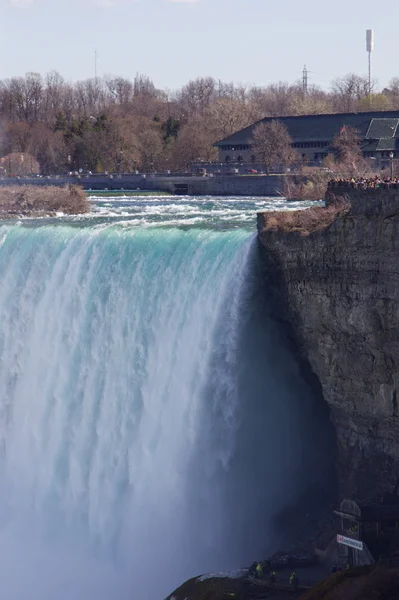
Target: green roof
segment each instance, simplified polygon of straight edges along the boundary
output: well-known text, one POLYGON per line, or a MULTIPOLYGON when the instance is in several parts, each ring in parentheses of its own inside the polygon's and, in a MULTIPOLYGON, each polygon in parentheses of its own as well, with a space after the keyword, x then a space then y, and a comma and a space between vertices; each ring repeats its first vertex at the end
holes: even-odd
POLYGON ((366 142, 360 145, 360 148, 362 152, 373 152, 377 150, 378 148, 378 146, 379 140, 373 140, 369 141, 367 140, 366 142))
POLYGON ((252 138, 254 129, 258 124, 278 120, 286 126, 293 142, 320 141, 330 141, 341 132, 343 126, 354 128, 359 131, 361 139, 379 139, 383 137, 396 137, 399 123, 399 111, 376 111, 372 112, 330 114, 326 115, 311 115, 286 117, 266 118, 227 137, 218 142, 215 146, 248 144, 252 138))
POLYGON ((398 141, 394 138, 395 139, 386 139, 383 138, 378 140, 377 147, 377 151, 394 151, 396 147, 396 142, 398 141))
POLYGON ((366 139, 373 139, 388 138, 392 139, 396 133, 399 121, 399 118, 372 118, 366 135, 366 139))

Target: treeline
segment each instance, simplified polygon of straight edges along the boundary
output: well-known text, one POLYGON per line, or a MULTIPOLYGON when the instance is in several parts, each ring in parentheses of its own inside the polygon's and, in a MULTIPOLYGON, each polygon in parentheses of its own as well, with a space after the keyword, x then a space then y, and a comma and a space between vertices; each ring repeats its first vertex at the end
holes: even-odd
POLYGON ((263 88, 222 83, 211 78, 201 78, 191 81, 181 89, 174 92, 156 89, 152 81, 145 76, 139 75, 133 81, 120 77, 111 76, 72 83, 66 82, 58 72, 52 72, 43 77, 35 73, 0 81, 0 166, 3 173, 26 173, 39 171, 43 174, 53 174, 82 169, 94 172, 125 172, 137 169, 146 171, 186 169, 191 161, 217 159, 217 151, 212 145, 218 140, 266 116, 277 117, 287 115, 315 114, 375 110, 399 110, 399 78, 393 79, 385 90, 368 96, 368 79, 351 74, 333 81, 329 92, 311 85, 305 94, 300 83, 276 83, 263 88))

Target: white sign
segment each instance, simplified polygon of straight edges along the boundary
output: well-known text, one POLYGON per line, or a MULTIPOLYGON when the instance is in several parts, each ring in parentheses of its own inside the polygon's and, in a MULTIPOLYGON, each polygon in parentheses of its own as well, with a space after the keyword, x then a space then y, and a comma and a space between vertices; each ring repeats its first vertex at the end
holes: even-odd
POLYGON ((361 551, 363 550, 363 542, 337 534, 337 542, 346 546, 348 546, 361 551))

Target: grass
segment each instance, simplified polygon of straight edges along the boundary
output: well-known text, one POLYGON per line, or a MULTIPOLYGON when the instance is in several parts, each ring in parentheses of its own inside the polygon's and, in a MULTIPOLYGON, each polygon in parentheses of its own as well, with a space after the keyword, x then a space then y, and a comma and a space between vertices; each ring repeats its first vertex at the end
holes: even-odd
POLYGON ((0 187, 0 218, 14 218, 20 216, 53 216, 57 213, 72 214, 82 214, 90 212, 90 204, 83 190, 78 186, 65 186, 67 187, 45 186, 20 186, 0 187))

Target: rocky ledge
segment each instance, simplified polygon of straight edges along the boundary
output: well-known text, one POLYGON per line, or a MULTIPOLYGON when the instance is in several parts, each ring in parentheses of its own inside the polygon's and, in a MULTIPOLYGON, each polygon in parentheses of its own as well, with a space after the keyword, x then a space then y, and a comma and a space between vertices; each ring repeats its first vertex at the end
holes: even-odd
POLYGON ((13 219, 23 217, 33 217, 56 216, 60 214, 80 214, 90 212, 90 204, 82 188, 71 185, 63 188, 54 186, 18 186, 4 187, 0 186, 0 219, 13 219))
POLYGON ((212 574, 191 579, 171 594, 164 600, 225 600, 229 599, 238 600, 360 600, 397 600, 399 592, 399 568, 397 559, 382 562, 369 566, 355 568, 338 572, 328 577, 312 588, 300 587, 296 590, 290 589, 288 585, 269 584, 267 580, 257 582, 244 575, 238 577, 234 574, 212 574))
POLYGON ((284 590, 280 587, 272 587, 265 582, 257 582, 249 578, 245 569, 245 572, 229 573, 215 573, 193 578, 186 582, 164 600, 225 600, 229 599, 242 600, 298 600, 304 591, 302 590, 295 591, 286 586, 284 590))
POLYGON ((289 331, 300 355, 320 383, 323 396, 328 405, 337 436, 340 495, 367 501, 381 492, 396 490, 399 478, 399 190, 389 189, 360 190, 335 187, 327 193, 326 206, 300 211, 258 214, 258 235, 264 262, 265 277, 275 316, 289 331))

